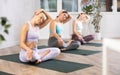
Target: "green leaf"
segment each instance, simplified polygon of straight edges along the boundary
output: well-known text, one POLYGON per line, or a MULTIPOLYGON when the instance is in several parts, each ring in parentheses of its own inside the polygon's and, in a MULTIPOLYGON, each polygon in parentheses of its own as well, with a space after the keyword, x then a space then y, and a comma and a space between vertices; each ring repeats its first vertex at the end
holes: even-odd
POLYGON ((5 40, 4 36, 0 34, 0 40, 3 41, 5 40))
POLYGON ((3 27, 5 25, 7 21, 7 18, 5 17, 1 17, 1 23, 3 27))
POLYGON ((6 29, 3 31, 7 34, 8 34, 8 30, 6 29))
POLYGON ((92 14, 92 12, 94 9, 93 5, 89 5, 84 7, 83 8, 82 10, 87 14, 92 14))
POLYGON ((5 30, 6 29, 10 28, 11 25, 10 24, 6 24, 5 26, 5 30))

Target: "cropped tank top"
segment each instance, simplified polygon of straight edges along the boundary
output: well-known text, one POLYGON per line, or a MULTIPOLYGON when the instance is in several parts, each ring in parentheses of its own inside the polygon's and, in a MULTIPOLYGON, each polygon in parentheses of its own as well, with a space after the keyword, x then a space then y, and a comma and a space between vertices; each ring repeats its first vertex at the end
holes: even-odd
POLYGON ((77 22, 76 27, 76 31, 81 34, 82 34, 83 26, 82 22, 78 21, 77 22))
MULTIPOLYGON (((55 28, 56 28, 56 33, 59 35, 61 35, 63 31, 63 29, 62 25, 57 24, 55 28)), ((52 33, 52 30, 50 30, 50 33, 52 33)))
POLYGON ((37 26, 33 28, 29 20, 28 23, 28 31, 26 39, 26 41, 38 42, 39 36, 39 27, 37 26))

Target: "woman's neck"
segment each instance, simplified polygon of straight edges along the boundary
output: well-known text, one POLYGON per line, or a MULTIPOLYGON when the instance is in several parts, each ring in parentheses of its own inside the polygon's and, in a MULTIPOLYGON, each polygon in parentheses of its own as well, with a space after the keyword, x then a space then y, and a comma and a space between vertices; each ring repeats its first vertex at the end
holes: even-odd
POLYGON ((77 21, 83 22, 83 20, 81 19, 77 19, 77 21))
POLYGON ((33 17, 31 20, 32 21, 30 21, 32 26, 35 27, 36 25, 33 17))

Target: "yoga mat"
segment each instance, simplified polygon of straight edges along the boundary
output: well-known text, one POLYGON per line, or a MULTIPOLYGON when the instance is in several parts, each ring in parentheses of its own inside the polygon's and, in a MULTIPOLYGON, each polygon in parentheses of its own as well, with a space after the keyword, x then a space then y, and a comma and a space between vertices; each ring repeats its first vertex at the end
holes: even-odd
POLYGON ((42 46, 37 46, 38 49, 47 48, 51 48, 45 45, 40 45, 42 46))
POLYGON ((5 72, 0 71, 0 75, 13 75, 5 72))
POLYGON ((102 51, 98 51, 86 50, 81 49, 77 49, 75 50, 71 50, 63 51, 64 53, 68 53, 80 55, 85 55, 86 56, 94 54, 101 52, 102 51))
POLYGON ((100 43, 85 43, 87 44, 82 44, 85 45, 98 47, 101 47, 103 45, 100 43))
MULTIPOLYGON (((100 43, 85 43, 87 44, 82 44, 85 45, 98 47, 101 47, 103 45, 100 43)), ((40 45, 42 46, 37 46, 38 49, 47 48, 51 48, 45 45, 40 45)))
POLYGON ((0 60, 1 59, 9 61, 20 63, 30 65, 42 68, 44 68, 57 71, 66 73, 73 72, 74 71, 83 69, 93 66, 93 65, 88 64, 78 63, 66 61, 54 59, 43 62, 39 64, 38 64, 24 63, 20 62, 18 56, 19 58, 18 54, 12 54, 14 55, 10 55, 0 56, 0 60))
MULTIPOLYGON (((95 54, 100 52, 102 51, 96 51, 88 50, 78 49, 74 49, 76 50, 71 50, 63 51, 64 53, 68 53, 81 55, 87 55, 85 56, 95 54)), ((38 46, 38 49, 47 48, 47 46, 43 45, 45 46, 38 46)))

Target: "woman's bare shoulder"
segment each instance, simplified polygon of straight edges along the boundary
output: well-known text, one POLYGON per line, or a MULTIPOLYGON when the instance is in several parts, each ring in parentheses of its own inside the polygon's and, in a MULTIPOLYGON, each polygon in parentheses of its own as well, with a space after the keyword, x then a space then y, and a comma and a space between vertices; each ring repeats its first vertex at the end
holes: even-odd
POLYGON ((52 24, 56 24, 56 20, 52 20, 51 23, 52 24))
POLYGON ((22 30, 28 30, 28 24, 29 23, 25 22, 22 27, 22 30))

